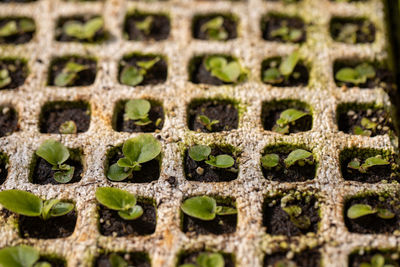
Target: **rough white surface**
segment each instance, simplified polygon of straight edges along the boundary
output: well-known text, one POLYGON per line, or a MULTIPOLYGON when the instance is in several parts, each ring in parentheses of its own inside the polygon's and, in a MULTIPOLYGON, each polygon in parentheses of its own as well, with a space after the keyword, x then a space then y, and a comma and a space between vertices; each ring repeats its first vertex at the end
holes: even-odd
POLYGON ((394 247, 399 245, 400 236, 351 234, 347 231, 342 218, 344 197, 365 190, 397 190, 399 185, 383 184, 372 185, 344 181, 339 171, 339 151, 347 146, 370 147, 395 150, 388 136, 366 137, 348 135, 338 131, 336 120, 336 106, 345 102, 373 102, 389 108, 389 97, 380 89, 363 90, 355 89, 342 90, 334 84, 332 69, 333 61, 338 58, 362 58, 382 60, 388 57, 384 19, 384 7, 381 0, 372 0, 361 3, 333 3, 327 0, 304 0, 297 4, 288 5, 260 0, 252 0, 237 2, 217 1, 174 0, 162 2, 139 2, 123 0, 106 0, 102 2, 69 3, 58 0, 40 0, 29 4, 0 4, 0 17, 12 15, 24 15, 35 18, 38 30, 32 42, 14 47, 5 45, 0 46, 0 57, 22 57, 28 59, 30 74, 25 84, 18 89, 0 91, 0 105, 11 104, 19 114, 20 131, 0 139, 0 149, 10 157, 9 175, 0 190, 15 188, 28 190, 45 198, 67 198, 76 201, 78 212, 77 226, 73 235, 64 239, 49 240, 21 239, 16 228, 0 217, 0 247, 19 244, 32 244, 43 253, 55 253, 67 259, 69 266, 90 266, 93 259, 101 250, 148 251, 154 267, 175 266, 177 253, 184 249, 206 247, 235 254, 237 266, 261 267, 264 255, 284 245, 285 237, 266 235, 262 225, 262 204, 265 197, 279 190, 295 189, 300 191, 309 190, 320 198, 322 219, 318 234, 292 238, 291 248, 301 249, 310 246, 320 245, 324 266, 347 266, 347 255, 358 247, 372 246, 394 247), (163 102, 166 116, 164 127, 160 134, 163 146, 163 157, 160 179, 150 184, 113 183, 106 179, 103 166, 106 150, 137 134, 121 133, 112 130, 111 120, 115 104, 119 99, 150 97, 163 102), (260 79, 261 60, 272 56, 289 54, 300 45, 265 42, 261 38, 260 17, 272 11, 299 16, 307 23, 313 23, 308 27, 307 42, 299 48, 303 59, 311 65, 309 88, 276 88, 263 84, 260 79), (106 185, 123 188, 138 195, 155 198, 157 205, 157 231, 150 236, 116 238, 100 236, 97 227, 96 203, 93 195, 97 187, 106 185), (180 229, 180 204, 183 198, 193 194, 213 194, 235 197, 239 213, 237 233, 227 236, 187 236, 180 229), (184 180, 180 143, 189 144, 194 142, 215 142, 228 143, 242 149, 238 180, 222 183, 200 183, 184 180), (70 185, 35 185, 28 182, 29 165, 33 154, 41 142, 50 137, 60 140, 69 147, 81 147, 84 152, 86 167, 81 182, 70 185), (301 183, 281 183, 269 181, 263 178, 259 162, 262 148, 279 142, 301 143, 307 145, 316 155, 319 162, 316 179, 301 183), (186 124, 186 105, 194 98, 216 97, 237 99, 244 110, 239 121, 239 129, 224 133, 205 134, 188 131, 186 124), (230 54, 237 57, 250 71, 249 81, 237 86, 221 86, 195 85, 188 81, 188 61, 195 55, 213 52, 230 54), (38 130, 38 118, 41 107, 46 101, 87 99, 91 106, 91 123, 88 132, 76 135, 40 134, 38 130), (314 121, 312 131, 284 136, 263 130, 260 118, 262 101, 287 98, 302 100, 312 106, 314 121), (140 86, 133 88, 119 84, 117 80, 118 63, 123 55, 133 51, 159 53, 168 57, 168 78, 166 83, 154 86, 140 86), (89 55, 98 57, 98 71, 95 83, 91 86, 66 89, 46 86, 47 68, 52 57, 68 54, 89 55), (85 13, 102 14, 113 39, 101 45, 89 45, 55 42, 53 37, 57 17, 85 13), (135 8, 143 11, 166 12, 171 16, 172 29, 169 40, 160 42, 141 42, 127 41, 122 38, 122 25, 126 12, 135 8), (232 12, 240 18, 239 38, 225 42, 199 41, 191 38, 191 19, 195 13, 232 12), (329 32, 329 20, 334 15, 368 17, 377 27, 376 41, 372 44, 350 45, 332 42, 329 32), (166 181, 171 175, 177 178, 177 186, 173 187, 166 181))

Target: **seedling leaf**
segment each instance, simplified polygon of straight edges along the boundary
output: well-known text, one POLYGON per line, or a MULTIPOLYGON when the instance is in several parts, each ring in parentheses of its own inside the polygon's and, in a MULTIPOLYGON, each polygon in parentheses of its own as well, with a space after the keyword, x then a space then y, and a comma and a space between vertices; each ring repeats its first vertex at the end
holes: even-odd
POLYGON ((211 152, 211 148, 209 146, 203 145, 194 145, 196 146, 192 146, 189 150, 189 157, 196 161, 202 161, 206 159, 207 159, 211 152))
POLYGON ((134 23, 137 29, 144 32, 147 36, 150 32, 153 21, 153 16, 147 16, 141 21, 137 21, 134 23))
POLYGON ((57 217, 62 216, 67 214, 73 210, 75 206, 71 203, 65 202, 60 201, 51 208, 50 213, 51 217, 57 217))
POLYGON ((47 139, 49 140, 45 140, 37 150, 36 155, 42 158, 52 165, 58 165, 63 163, 69 158, 70 154, 68 149, 63 145, 59 142, 52 139, 47 139))
POLYGON ((216 209, 216 214, 219 215, 230 215, 237 214, 237 209, 235 208, 224 206, 217 206, 216 209))
POLYGON ((215 199, 207 196, 199 196, 197 197, 193 197, 186 200, 185 200, 181 206, 182 211, 189 216, 203 220, 207 221, 212 220, 215 218, 216 214, 216 203, 215 199))
POLYGON ((149 134, 143 134, 136 137, 127 140, 124 144, 122 149, 124 156, 133 162, 142 163, 147 162, 153 159, 159 155, 161 151, 161 144, 156 138, 149 134))
POLYGON ((269 68, 263 72, 263 81, 267 83, 274 84, 278 84, 282 82, 283 80, 283 76, 282 78, 281 74, 277 68, 273 67, 269 68))
POLYGON ((121 73, 121 83, 126 85, 133 86, 139 85, 142 82, 144 78, 143 74, 141 73, 139 69, 133 66, 125 66, 121 73))
POLYGON ((354 204, 348 209, 347 213, 347 217, 351 219, 356 219, 367 215, 374 214, 378 211, 377 210, 372 208, 370 205, 366 204, 354 204))
POLYGON ((312 153, 308 151, 301 149, 297 149, 293 151, 292 151, 284 161, 287 168, 302 160, 305 160, 312 156, 312 153))
POLYGON ((146 61, 139 61, 136 63, 138 67, 139 66, 142 69, 146 70, 146 71, 152 68, 160 59, 159 57, 155 57, 154 59, 146 61))
POLYGON ((279 155, 277 154, 271 153, 273 154, 268 154, 264 155, 261 159, 262 166, 267 169, 276 167, 279 163, 279 155))
POLYGON ((122 257, 115 253, 112 253, 109 257, 109 261, 111 265, 111 267, 128 267, 128 263, 122 257))
POLYGON ((124 167, 120 167, 117 163, 111 165, 107 173, 107 176, 110 180, 118 182, 118 181, 122 181, 129 177, 132 173, 132 169, 128 169, 126 172, 124 167))
POLYGON ((223 154, 225 155, 219 155, 215 157, 214 156, 210 156, 208 161, 207 159, 205 162, 210 165, 219 168, 227 168, 233 166, 235 162, 233 158, 231 156, 227 155, 223 154))
POLYGON ((135 196, 127 191, 116 188, 110 187, 102 187, 97 189, 95 195, 98 202, 110 209, 119 211, 122 210, 126 210, 135 206, 137 200, 135 196))
POLYGON ((76 134, 77 132, 77 127, 74 121, 70 120, 68 121, 66 121, 60 125, 59 130, 60 133, 63 134, 76 134))
POLYGON ((129 100, 125 105, 125 114, 124 114, 128 119, 135 120, 140 120, 148 118, 148 114, 151 108, 151 105, 149 101, 142 99, 136 99, 132 100, 129 100))
POLYGON ((383 219, 391 219, 395 217, 395 214, 391 211, 388 209, 384 209, 378 208, 377 216, 383 219))
POLYGON ((10 84, 12 81, 11 76, 10 78, 8 69, 1 69, 0 72, 0 88, 3 88, 10 84))
POLYGON ((28 216, 34 217, 38 216, 42 213, 43 205, 42 200, 38 197, 31 193, 19 190, 13 189, 11 190, 5 190, 0 192, 0 204, 12 212, 23 215, 28 216))
POLYGON ((18 28, 17 24, 15 20, 12 20, 7 23, 0 28, 0 37, 6 37, 14 35, 18 33, 18 28))
POLYGON ((218 253, 201 253, 197 258, 197 263, 199 266, 200 267, 224 267, 225 265, 224 260, 222 255, 218 253))
POLYGON ((74 173, 75 169, 75 167, 71 166, 70 165, 68 170, 64 170, 58 171, 54 173, 54 178, 57 182, 62 183, 66 183, 70 182, 73 178, 74 173))
POLYGON ((299 52, 295 51, 287 57, 283 59, 279 67, 279 70, 281 74, 285 76, 289 76, 292 73, 300 58, 299 52))
POLYGON ((33 266, 34 263, 38 261, 40 256, 38 252, 34 248, 22 245, 21 246, 9 247, 5 247, 7 248, 0 249, 0 265, 6 267, 28 267, 33 266))
POLYGON ((125 220, 134 220, 142 216, 143 212, 143 210, 141 206, 137 205, 125 211, 120 211, 118 212, 119 216, 125 220))
POLYGON ((277 120, 277 124, 278 124, 282 127, 286 125, 296 121, 303 117, 308 115, 308 113, 295 109, 291 109, 293 108, 285 110, 280 114, 280 118, 277 120))
POLYGON ((237 61, 238 60, 233 60, 228 63, 226 58, 221 56, 209 56, 205 58, 205 67, 211 74, 213 76, 224 82, 228 83, 232 83, 237 82, 241 75, 246 73, 237 61))

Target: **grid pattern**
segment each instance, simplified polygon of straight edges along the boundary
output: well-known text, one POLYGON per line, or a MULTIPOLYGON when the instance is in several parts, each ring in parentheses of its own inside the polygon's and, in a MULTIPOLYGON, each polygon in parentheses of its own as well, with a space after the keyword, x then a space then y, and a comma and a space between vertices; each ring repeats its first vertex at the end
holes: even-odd
POLYGON ((20 131, 0 139, 1 150, 9 156, 9 175, 0 190, 15 188, 30 191, 45 198, 64 198, 76 201, 78 220, 74 234, 68 238, 52 240, 22 239, 9 219, 0 218, 0 247, 24 243, 34 245, 43 253, 55 253, 67 260, 69 266, 89 266, 101 249, 116 251, 147 251, 154 266, 174 266, 177 254, 182 250, 206 247, 234 254, 237 266, 261 266, 265 254, 275 250, 287 239, 281 236, 268 236, 262 226, 262 205, 265 197, 282 190, 313 191, 321 201, 321 222, 318 233, 292 238, 292 245, 301 248, 319 245, 324 266, 345 266, 350 252, 359 247, 395 247, 400 241, 399 236, 351 234, 344 225, 342 208, 345 197, 366 190, 380 191, 400 189, 398 185, 368 184, 344 181, 339 170, 339 151, 350 146, 395 150, 389 136, 365 137, 348 135, 338 131, 336 120, 336 106, 348 102, 373 102, 385 107, 390 107, 389 97, 380 89, 363 90, 355 89, 342 90, 335 85, 333 78, 333 63, 335 59, 352 58, 385 60, 388 56, 383 0, 348 3, 333 3, 327 0, 305 0, 290 5, 260 0, 251 0, 238 2, 177 0, 158 2, 140 2, 121 0, 70 3, 58 0, 40 0, 25 4, 1 4, 0 17, 15 15, 32 17, 38 26, 34 40, 24 45, 14 46, 0 45, 0 56, 27 58, 30 73, 24 85, 15 90, 5 90, 0 92, 0 105, 10 104, 18 111, 20 131), (104 163, 108 149, 138 134, 117 132, 112 129, 111 120, 115 104, 118 100, 142 97, 151 98, 162 102, 165 110, 165 123, 161 132, 154 135, 160 136, 163 148, 162 168, 159 180, 148 184, 110 183, 104 175, 104 163), (157 226, 154 234, 143 237, 104 237, 98 233, 95 194, 96 187, 111 185, 155 200, 157 204, 157 226), (217 236, 187 236, 180 229, 180 204, 185 197, 200 194, 208 194, 234 197, 238 210, 238 225, 235 234, 217 236), (227 143, 242 149, 238 179, 230 182, 216 183, 189 182, 184 178, 182 162, 183 147, 196 143, 227 143), (34 152, 42 142, 51 137, 72 148, 83 148, 85 168, 83 179, 78 183, 69 185, 35 185, 28 182, 29 166, 34 152), (279 183, 264 179, 259 162, 263 147, 280 142, 304 144, 312 150, 318 161, 316 179, 299 183, 279 183), (193 98, 223 97, 238 100, 243 110, 239 119, 239 129, 228 132, 207 134, 188 131, 186 120, 186 107, 193 98), (249 79, 245 83, 235 86, 221 86, 197 85, 189 82, 188 63, 193 56, 208 53, 225 53, 237 57, 244 66, 250 69, 249 79), (57 100, 87 100, 91 106, 91 123, 88 132, 76 135, 40 134, 38 128, 39 113, 44 103, 57 100), (313 111, 313 127, 311 131, 284 136, 261 129, 261 102, 280 99, 297 99, 309 104, 313 111), (119 84, 117 77, 119 60, 126 54, 134 51, 163 54, 168 59, 168 77, 166 82, 158 85, 130 87, 119 84), (98 70, 95 84, 86 87, 62 88, 46 86, 48 67, 52 58, 69 54, 88 55, 98 58, 98 70), (260 77, 261 60, 272 56, 289 54, 299 47, 302 59, 311 67, 308 87, 278 88, 263 84, 260 77), (84 45, 77 43, 63 43, 54 41, 55 25, 58 17, 89 13, 104 16, 106 28, 112 35, 111 41, 97 45, 84 45), (159 42, 135 42, 122 39, 122 27, 126 12, 134 8, 144 11, 169 13, 171 20, 171 33, 167 40, 159 42), (191 19, 196 13, 231 12, 239 17, 239 38, 226 42, 202 41, 191 38, 191 19), (271 11, 301 17, 308 26, 306 44, 300 45, 268 42, 261 39, 260 18, 271 11), (332 16, 345 16, 368 17, 377 28, 376 39, 373 44, 353 45, 336 43, 330 38, 329 23, 332 16), (173 175, 178 185, 172 186, 166 180, 173 175))

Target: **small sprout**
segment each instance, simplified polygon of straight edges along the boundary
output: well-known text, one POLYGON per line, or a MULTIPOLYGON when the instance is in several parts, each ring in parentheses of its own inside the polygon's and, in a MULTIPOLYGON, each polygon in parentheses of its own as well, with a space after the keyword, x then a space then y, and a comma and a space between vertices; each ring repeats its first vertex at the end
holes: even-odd
POLYGON ((96 17, 91 19, 86 22, 74 21, 69 21, 64 24, 63 29, 64 33, 68 35, 69 36, 74 37, 80 40, 93 40, 97 32, 101 30, 104 24, 104 20, 100 17, 96 17))
POLYGON ((354 204, 348 209, 347 213, 347 217, 351 219, 355 219, 368 215, 376 214, 379 217, 383 219, 391 219, 395 217, 394 213, 387 209, 377 208, 377 209, 367 204, 354 204))
POLYGON ((67 183, 72 180, 74 173, 75 167, 63 163, 67 161, 70 156, 69 150, 63 145, 59 142, 52 139, 48 139, 42 143, 40 147, 36 150, 36 155, 42 158, 50 164, 52 165, 52 170, 56 171, 54 174, 54 178, 57 182, 62 183, 67 183))
POLYGON ((284 110, 280 115, 280 118, 276 121, 276 125, 272 128, 272 131, 284 134, 289 133, 289 130, 290 124, 295 124, 296 121, 308 115, 309 115, 309 113, 303 112, 296 109, 286 109, 288 110, 284 110))
POLYGON ((10 21, 5 24, 1 27, 0 28, 0 37, 9 37, 18 34, 22 34, 31 32, 35 31, 35 23, 30 19, 22 18, 24 19, 12 20, 10 21))
POLYGON ((12 20, 7 23, 0 28, 0 37, 6 37, 14 35, 18 33, 18 29, 17 22, 14 20, 12 20))
POLYGON ((0 265, 6 267, 51 267, 51 264, 45 261, 39 261, 40 255, 38 251, 32 247, 24 245, 12 247, 7 247, 0 250, 0 265))
POLYGON ((125 220, 134 220, 139 218, 143 214, 143 210, 141 206, 136 205, 137 201, 136 196, 132 194, 127 191, 115 188, 109 187, 103 187, 97 189, 95 195, 98 202, 110 209, 118 211, 120 217, 125 220))
POLYGON ((66 121, 60 125, 59 130, 60 133, 63 134, 76 134, 77 132, 77 127, 74 121, 70 120, 68 121, 66 121))
POLYGON ((312 158, 312 153, 308 151, 301 149, 297 149, 293 151, 292 151, 284 161, 285 164, 287 168, 297 163, 300 166, 304 166, 306 162, 307 163, 311 165, 313 162, 313 158, 310 159, 311 156, 312 158))
POLYGON ((151 108, 151 105, 149 101, 142 99, 133 99, 135 100, 130 100, 125 104, 125 108, 124 119, 129 120, 133 120, 136 125, 140 125, 141 126, 149 124, 152 122, 149 118, 149 112, 151 108))
POLYGON ((282 207, 283 210, 287 213, 289 217, 291 222, 297 227, 304 230, 308 229, 311 225, 311 222, 308 216, 304 215, 302 215, 302 208, 299 206, 295 205, 291 205, 291 206, 282 207))
POLYGON ((0 89, 5 87, 11 83, 12 81, 11 77, 10 77, 8 69, 5 68, 0 70, 0 89))
POLYGON ((377 123, 373 122, 367 118, 362 118, 361 123, 361 127, 359 126, 355 126, 353 130, 353 133, 357 135, 367 136, 371 136, 372 135, 372 131, 376 131, 375 130, 378 125, 377 123))
POLYGON ((377 254, 373 255, 370 262, 364 262, 360 264, 360 267, 393 267, 396 265, 389 264, 385 264, 386 262, 386 260, 384 256, 380 254, 377 254))
POLYGON ((281 26, 281 27, 270 32, 271 37, 279 37, 283 39, 284 41, 293 42, 298 42, 302 37, 303 33, 301 29, 292 28, 285 25, 281 26))
POLYGON ((138 21, 134 22, 135 25, 137 29, 141 31, 147 35, 150 34, 151 28, 154 20, 153 16, 146 16, 144 20, 140 21, 138 21))
POLYGON ((278 84, 286 80, 292 75, 295 68, 300 59, 300 54, 296 51, 284 58, 283 58, 278 68, 274 67, 269 68, 263 72, 263 81, 267 83, 274 84, 278 84))
POLYGON ((229 83, 234 83, 243 81, 247 75, 247 70, 241 67, 239 63, 235 58, 228 63, 227 57, 219 56, 207 56, 204 60, 205 67, 211 74, 213 76, 224 82, 229 83))
POLYGON ((347 167, 351 169, 357 170, 362 173, 366 173, 370 167, 377 166, 388 165, 391 163, 390 162, 384 159, 379 155, 376 156, 367 158, 363 164, 362 165, 358 159, 355 159, 349 162, 347 167))
POLYGON ((54 84, 57 86, 71 86, 78 77, 79 73, 83 71, 88 69, 88 66, 87 66, 73 62, 74 61, 69 61, 64 67, 60 73, 55 77, 54 84))
POLYGON ((147 73, 160 59, 159 57, 155 57, 154 59, 147 61, 140 61, 136 62, 136 66, 131 66, 127 65, 122 69, 120 80, 121 78, 121 83, 126 85, 133 86, 139 85, 144 79, 144 77, 147 73))
POLYGON ((57 217, 65 215, 72 211, 74 208, 74 204, 57 199, 43 200, 31 193, 24 191, 13 189, 11 190, 5 190, 0 193, 0 204, 5 208, 12 212, 22 215, 32 217, 40 217, 44 220, 47 220, 53 217, 57 217))
POLYGON ((336 73, 335 78, 339 81, 343 82, 350 83, 357 85, 366 83, 367 80, 370 79, 374 78, 376 76, 376 72, 374 68, 374 67, 367 63, 363 63, 358 65, 354 68, 346 67, 341 69, 336 73))
POLYGON ((194 197, 185 200, 181 206, 182 211, 187 215, 198 219, 206 221, 210 221, 215 219, 216 215, 230 215, 237 214, 237 209, 233 208, 221 206, 217 206, 216 200, 214 198, 207 196, 200 196, 194 197))
POLYGON ((195 161, 204 161, 209 165, 218 168, 228 168, 234 165, 235 161, 231 156, 224 154, 223 155, 219 155, 215 157, 211 155, 211 149, 209 146, 201 145, 194 145, 196 146, 192 146, 189 150, 189 157, 193 159, 195 161))
POLYGON ((222 255, 219 253, 210 253, 204 252, 206 253, 201 253, 197 256, 196 260, 196 264, 185 264, 178 266, 181 267, 224 267, 225 265, 224 259, 222 255))
POLYGON ((207 130, 212 131, 212 126, 219 123, 219 120, 209 120, 211 119, 204 115, 200 115, 197 117, 199 122, 205 126, 207 130))
POLYGON ((208 35, 209 39, 218 41, 225 40, 228 38, 228 33, 224 27, 223 25, 224 23, 224 17, 222 16, 218 16, 212 19, 211 19, 205 23, 201 26, 200 30, 208 35))
POLYGON ((279 162, 279 155, 277 154, 271 153, 273 154, 268 154, 264 155, 261 159, 262 166, 266 169, 270 169, 275 167, 278 166, 279 162))
POLYGON ((109 260, 111 267, 128 267, 129 265, 127 261, 122 257, 115 253, 113 253, 109 255, 109 260))
POLYGON ((123 145, 122 151, 125 157, 118 160, 118 162, 111 165, 108 171, 107 176, 110 180, 115 181, 122 181, 133 175, 133 171, 139 171, 141 168, 141 164, 152 160, 160 154, 161 150, 161 144, 156 138, 149 134, 142 134, 138 136, 127 140, 123 145))

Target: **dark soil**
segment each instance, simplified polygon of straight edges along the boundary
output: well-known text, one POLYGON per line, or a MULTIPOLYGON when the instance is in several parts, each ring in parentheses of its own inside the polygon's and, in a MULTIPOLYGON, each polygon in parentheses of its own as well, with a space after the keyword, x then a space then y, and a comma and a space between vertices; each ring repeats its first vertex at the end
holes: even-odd
POLYGON ((398 258, 398 253, 397 253, 393 251, 392 252, 388 251, 379 251, 375 250, 373 251, 369 251, 365 252, 361 255, 357 253, 354 253, 350 255, 349 260, 349 267, 358 267, 362 265, 362 263, 371 263, 371 260, 374 255, 378 254, 384 256, 385 260, 385 264, 387 264, 387 266, 400 266, 400 261, 398 258))
POLYGON ((376 30, 374 25, 370 22, 363 19, 340 18, 333 18, 330 24, 330 30, 332 37, 335 41, 341 41, 338 38, 342 29, 347 25, 353 25, 357 26, 356 37, 356 43, 371 43, 375 41, 375 34, 376 30))
MULTIPOLYGON (((390 164, 388 165, 375 166, 368 168, 367 172, 363 173, 353 169, 347 167, 349 162, 356 158, 360 161, 361 164, 364 163, 367 158, 376 156, 381 153, 377 152, 365 150, 357 153, 357 151, 346 151, 346 153, 342 152, 340 161, 341 163, 341 171, 344 179, 347 180, 356 181, 366 183, 375 183, 382 182, 382 180, 386 180, 387 182, 400 181, 398 170, 394 171, 391 165, 395 164, 395 160, 392 158, 389 159, 390 164)), ((381 157, 385 159, 387 157, 381 157)))
POLYGON ((70 36, 65 33, 64 34, 63 28, 64 24, 70 21, 78 21, 82 23, 85 23, 91 19, 97 17, 90 14, 85 14, 87 15, 79 16, 63 17, 59 19, 57 23, 56 36, 56 40, 62 42, 72 42, 93 43, 98 43, 106 40, 108 36, 108 34, 104 29, 104 27, 98 31, 96 33, 92 39, 82 39, 82 40, 72 36, 70 36))
POLYGON ((60 133, 59 129, 62 124, 68 121, 74 121, 76 125, 77 129, 77 133, 87 132, 90 124, 90 112, 87 106, 83 103, 76 102, 64 103, 59 105, 54 103, 48 103, 43 109, 40 118, 39 127, 41 133, 60 133))
POLYGON ((21 236, 25 238, 32 238, 49 239, 62 238, 70 236, 74 231, 77 219, 77 215, 75 211, 73 211, 63 216, 51 218, 45 221, 38 217, 19 216, 19 220, 18 223, 21 236))
POLYGON ((143 14, 135 13, 137 14, 127 15, 124 26, 124 31, 127 36, 127 40, 144 41, 152 40, 159 41, 164 40, 168 38, 170 31, 170 22, 169 18, 165 15, 153 14, 143 14), (136 23, 144 21, 149 16, 153 18, 150 28, 149 33, 144 32, 146 31, 141 30, 136 27, 136 23))
MULTIPOLYGON (((124 258, 127 262, 129 266, 140 267, 151 267, 151 264, 147 254, 139 252, 134 252, 132 253, 116 253, 120 256, 124 258)), ((110 254, 102 254, 97 258, 95 263, 94 266, 97 267, 115 267, 110 263, 109 258, 110 254)))
POLYGON ((20 59, 0 59, 0 70, 3 69, 7 69, 11 78, 11 83, 6 86, 2 88, 0 88, 0 90, 9 89, 14 89, 24 84, 26 78, 28 74, 28 68, 26 64, 27 63, 20 59))
POLYGON ((8 159, 6 155, 2 153, 0 153, 0 185, 4 183, 8 175, 8 159))
MULTIPOLYGON (((15 44, 13 45, 23 44, 28 42, 32 40, 35 31, 30 31, 32 32, 20 32, 19 33, 4 37, 0 37, 0 44, 15 44)), ((6 24, 11 21, 16 21, 17 23, 17 27, 19 28, 19 32, 20 31, 19 21, 23 18, 17 18, 13 17, 15 18, 8 18, 0 19, 0 28, 1 28, 6 24)))
MULTIPOLYGON (((184 264, 197 264, 197 257, 201 254, 205 252, 205 251, 198 251, 196 252, 186 252, 181 255, 177 266, 180 266, 184 264)), ((224 267, 234 267, 235 265, 234 261, 233 256, 232 254, 221 253, 224 259, 224 267)), ((212 252, 211 252, 207 251, 207 253, 214 253, 212 252)))
POLYGON ((286 26, 290 29, 297 29, 302 30, 302 36, 297 40, 293 43, 302 43, 306 41, 306 36, 305 25, 303 21, 299 18, 293 17, 285 17, 272 15, 264 18, 262 22, 262 38, 268 41, 289 42, 284 40, 281 36, 271 36, 271 32, 281 28, 281 27, 286 26))
POLYGON ((264 259, 264 267, 275 267, 277 262, 286 259, 295 262, 297 267, 315 267, 320 266, 321 262, 321 256, 318 250, 314 249, 313 250, 309 250, 303 251, 300 253, 296 253, 293 258, 289 259, 287 257, 287 252, 281 252, 275 253, 271 255, 266 255, 264 259))
POLYGON ((202 16, 198 16, 194 18, 193 25, 193 37, 197 39, 206 40, 213 40, 209 36, 207 32, 208 31, 202 31, 202 26, 208 22, 209 21, 215 18, 220 16, 224 18, 224 23, 223 21, 222 27, 228 34, 226 39, 224 40, 229 40, 237 38, 237 21, 230 16, 225 16, 221 14, 212 14, 210 15, 202 16))
POLYGON ((210 101, 205 101, 194 103, 189 106, 188 113, 188 122, 190 130, 199 131, 208 133, 213 132, 229 131, 238 128, 238 112, 234 104, 228 101, 208 100, 210 101), (210 131, 200 122, 199 117, 200 115, 204 115, 208 117, 211 121, 216 120, 220 121, 219 123, 212 125, 212 131, 210 131))
POLYGON ((7 136, 18 130, 18 116, 16 111, 12 108, 5 106, 1 107, 0 108, 0 137, 7 136))
POLYGON ((275 57, 263 61, 262 64, 261 79, 262 79, 264 83, 270 84, 276 87, 288 87, 301 86, 305 86, 308 84, 309 78, 308 70, 306 66, 300 61, 295 67, 291 75, 286 79, 282 76, 282 82, 278 83, 268 83, 263 80, 263 73, 270 68, 273 67, 279 68, 279 64, 281 63, 282 59, 281 57, 275 57))
MULTIPOLYGON (((142 164, 141 165, 141 170, 139 171, 134 171, 132 177, 129 177, 123 181, 121 182, 140 183, 149 183, 153 181, 158 180, 160 175, 160 162, 158 159, 154 159, 150 161, 142 164)), ((110 154, 109 163, 110 166, 118 161, 119 159, 124 157, 122 153, 122 147, 120 147, 114 152, 110 154)))
POLYGON ((145 125, 136 125, 133 120, 124 120, 124 115, 125 111, 124 108, 127 101, 123 101, 123 103, 119 103, 115 111, 115 116, 116 116, 115 120, 114 129, 120 132, 154 132, 163 128, 164 122, 164 114, 163 107, 160 105, 150 101, 151 105, 151 108, 148 114, 148 116, 152 123, 145 125), (156 122, 160 118, 163 120, 156 127, 156 122))
POLYGON ((87 58, 75 57, 68 57, 64 58, 58 58, 53 61, 49 71, 48 84, 55 87, 55 80, 57 76, 61 73, 68 62, 72 62, 83 65, 87 67, 87 69, 82 71, 77 74, 77 78, 74 80, 72 84, 66 86, 66 87, 79 86, 85 86, 93 84, 96 78, 97 64, 95 60, 87 58))
MULTIPOLYGON (((49 184, 60 185, 53 177, 56 171, 52 170, 52 165, 43 159, 39 157, 35 156, 36 160, 34 169, 31 175, 31 182, 35 184, 49 184)), ((72 180, 67 184, 75 183, 80 181, 82 177, 83 167, 81 161, 77 160, 73 160, 70 158, 64 163, 74 167, 75 167, 74 174, 72 180)))
MULTIPOLYGON (((183 232, 188 233, 195 233, 198 235, 207 235, 211 234, 218 235, 234 233, 236 231, 237 219, 237 214, 231 215, 223 215, 225 216, 216 215, 215 219, 210 221, 205 221, 195 218, 189 216, 183 213, 183 232)), ((218 203, 219 206, 223 204, 218 203)))
POLYGON ((297 236, 311 232, 316 233, 318 229, 318 224, 320 220, 318 213, 318 208, 315 207, 316 199, 312 195, 307 202, 304 197, 300 200, 291 201, 288 205, 296 205, 302 207, 302 215, 306 215, 311 221, 311 226, 307 229, 301 229, 295 226, 291 221, 288 214, 281 208, 281 198, 270 199, 265 201, 264 205, 263 216, 263 224, 266 228, 267 233, 273 235, 297 236), (273 204, 272 200, 276 200, 276 204, 273 204))
POLYGON ((379 199, 377 195, 368 196, 361 198, 353 198, 346 202, 344 212, 344 217, 345 223, 349 231, 354 233, 367 234, 387 234, 392 233, 400 227, 400 213, 398 197, 391 198, 389 197, 379 199), (396 214, 393 219, 383 219, 374 214, 368 215, 355 219, 349 219, 346 214, 348 209, 355 204, 367 204, 374 208, 382 208, 387 209, 396 214))
POLYGON ((205 161, 198 162, 189 157, 188 149, 185 153, 185 163, 184 161, 186 178, 191 181, 206 182, 226 182, 234 180, 238 177, 239 165, 236 161, 238 155, 234 155, 229 148, 219 147, 213 147, 211 153, 212 156, 216 156, 220 155, 225 154, 232 156, 235 161, 235 163, 232 167, 228 168, 217 168, 205 163, 205 161), (232 170, 233 167, 236 170, 232 170))
POLYGON ((46 262, 50 263, 52 267, 65 267, 66 265, 65 261, 61 259, 52 257, 41 256, 38 261, 39 262, 46 262))
MULTIPOLYGON (((167 69, 167 64, 165 60, 161 57, 160 56, 160 60, 156 63, 155 63, 153 67, 148 70, 147 71, 146 75, 144 75, 144 78, 140 85, 150 85, 162 83, 166 81, 167 77, 168 70, 167 69)), ((124 57, 120 64, 119 72, 119 76, 120 78, 124 65, 133 66, 139 68, 136 63, 136 62, 141 61, 148 61, 152 60, 157 56, 151 55, 135 55, 128 57, 124 57)))
MULTIPOLYGON (((296 109, 303 112, 310 113, 310 111, 308 108, 304 108, 303 105, 293 102, 281 101, 283 102, 276 102, 264 103, 262 110, 262 114, 261 117, 263 126, 265 130, 271 131, 276 124, 277 120, 279 119, 282 112, 290 108, 296 109)), ((289 124, 289 133, 287 134, 309 131, 312 127, 313 119, 311 115, 307 115, 295 121, 295 124, 289 124)))
POLYGON ((354 134, 354 128, 357 126, 362 127, 361 122, 362 118, 366 118, 372 121, 377 120, 375 121, 378 125, 375 130, 371 130, 371 137, 387 134, 393 130, 392 118, 388 112, 382 109, 359 109, 355 108, 339 111, 338 120, 339 131, 343 131, 345 133, 350 134, 354 134))
POLYGON ((267 151, 264 155, 267 154, 274 153, 279 155, 279 162, 278 166, 270 169, 261 168, 265 179, 281 182, 303 182, 309 180, 315 179, 316 169, 316 165, 315 160, 312 165, 307 164, 307 163, 303 166, 296 164, 293 165, 288 168, 286 168, 284 161, 287 157, 295 148, 290 149, 283 147, 278 147, 267 151))
POLYGON ((118 215, 118 211, 111 210, 100 205, 99 208, 99 219, 100 221, 99 226, 101 234, 107 236, 115 235, 119 237, 122 236, 138 236, 149 235, 155 232, 156 224, 156 211, 154 205, 145 203, 139 201, 138 204, 143 208, 144 212, 142 216, 135 220, 124 220, 118 215))

